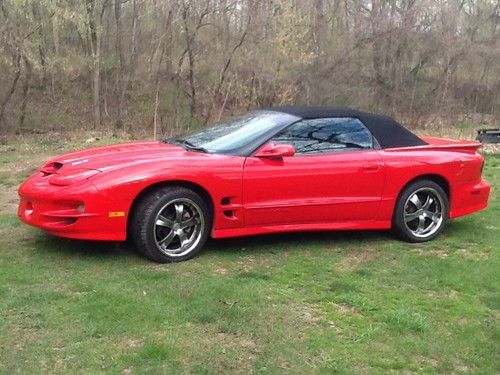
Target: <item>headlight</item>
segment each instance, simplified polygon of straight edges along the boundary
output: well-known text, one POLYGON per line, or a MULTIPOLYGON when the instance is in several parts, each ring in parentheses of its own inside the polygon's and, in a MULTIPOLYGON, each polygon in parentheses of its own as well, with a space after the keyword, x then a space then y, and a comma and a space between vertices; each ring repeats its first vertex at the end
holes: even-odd
POLYGON ((100 170, 88 169, 77 169, 64 174, 54 174, 49 177, 49 183, 53 185, 64 186, 71 185, 77 183, 81 183, 98 174, 102 172, 100 170))

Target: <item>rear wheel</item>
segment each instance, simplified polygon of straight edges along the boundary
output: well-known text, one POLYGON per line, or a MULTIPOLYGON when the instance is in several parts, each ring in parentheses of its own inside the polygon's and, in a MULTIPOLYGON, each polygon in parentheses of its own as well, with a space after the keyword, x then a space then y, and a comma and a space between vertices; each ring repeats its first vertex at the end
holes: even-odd
POLYGON ((140 252, 150 259, 162 263, 184 261, 197 255, 201 250, 208 237, 212 221, 208 206, 200 196, 191 190, 181 187, 165 187, 152 192, 142 199, 134 211, 131 223, 131 233, 135 245, 140 252))
POLYGON ((418 180, 406 187, 400 195, 396 204, 392 223, 393 229, 400 238, 409 242, 425 242, 433 239, 440 234, 448 222, 449 208, 448 197, 442 188, 436 182, 429 180, 418 180))

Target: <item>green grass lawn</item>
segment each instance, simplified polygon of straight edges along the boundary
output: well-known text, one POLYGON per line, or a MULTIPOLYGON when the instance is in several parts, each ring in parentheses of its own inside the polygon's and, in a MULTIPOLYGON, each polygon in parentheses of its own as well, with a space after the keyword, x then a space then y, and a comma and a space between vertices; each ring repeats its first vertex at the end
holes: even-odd
POLYGON ((500 303, 500 196, 500 156, 487 156, 485 174, 493 186, 490 206, 486 211, 451 222, 445 233, 432 243, 412 245, 398 241, 386 232, 347 232, 292 234, 210 241, 201 256, 182 264, 156 265, 142 258, 124 245, 73 241, 54 238, 18 222, 15 213, 15 188, 22 179, 51 154, 62 152, 68 146, 46 145, 33 146, 19 142, 2 150, 0 157, 0 373, 108 374, 183 373, 206 374, 233 373, 347 373, 470 373, 493 374, 500 372, 500 336, 498 327, 500 303))

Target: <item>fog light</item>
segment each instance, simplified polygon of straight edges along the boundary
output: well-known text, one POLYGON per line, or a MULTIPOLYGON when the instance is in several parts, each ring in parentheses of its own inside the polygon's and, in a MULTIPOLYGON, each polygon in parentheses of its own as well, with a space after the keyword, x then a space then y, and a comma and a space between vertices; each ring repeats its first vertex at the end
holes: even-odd
POLYGON ((76 208, 76 210, 80 212, 81 213, 83 213, 85 209, 85 205, 83 204, 79 204, 76 208))

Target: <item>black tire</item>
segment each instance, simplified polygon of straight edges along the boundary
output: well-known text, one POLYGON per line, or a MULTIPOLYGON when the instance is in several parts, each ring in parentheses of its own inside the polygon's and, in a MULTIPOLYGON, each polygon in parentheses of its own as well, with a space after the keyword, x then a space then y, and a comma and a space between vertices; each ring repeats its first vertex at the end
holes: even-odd
POLYGON ((133 211, 130 223, 130 231, 132 239, 137 250, 146 257, 156 262, 165 263, 185 261, 194 257, 201 251, 210 233, 212 222, 212 218, 207 203, 195 192, 187 188, 174 186, 160 188, 149 193, 140 200, 133 211), (191 226, 183 227, 191 222, 191 226), (185 242, 191 238, 190 242, 185 242))
POLYGON ((403 189, 399 196, 394 210, 392 222, 392 228, 396 235, 403 240, 414 243, 426 242, 432 240, 436 237, 443 231, 447 224, 449 219, 449 203, 448 196, 440 185, 431 180, 423 179, 412 182, 403 189), (427 201, 426 197, 430 197, 431 201, 427 201), (431 202, 427 208, 425 204, 431 202))

